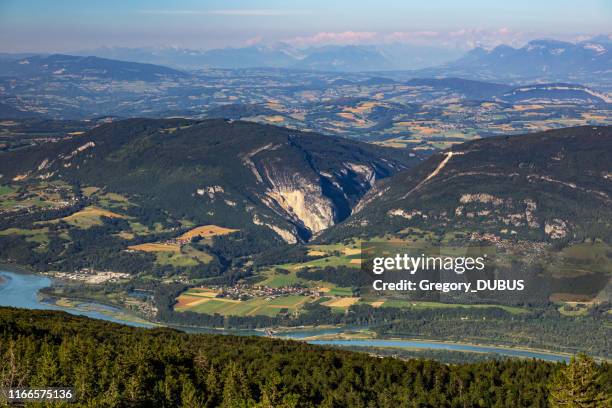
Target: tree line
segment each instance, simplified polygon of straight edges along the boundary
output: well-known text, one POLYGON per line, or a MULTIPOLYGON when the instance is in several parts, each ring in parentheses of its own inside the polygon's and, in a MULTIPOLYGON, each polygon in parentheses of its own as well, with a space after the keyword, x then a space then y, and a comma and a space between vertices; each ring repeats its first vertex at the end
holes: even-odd
POLYGON ((35 311, 0 307, 0 388, 71 386, 75 388, 78 406, 131 407, 352 407, 363 408, 386 407, 541 407, 580 406, 605 407, 611 395, 612 369, 609 363, 596 364, 589 357, 581 356, 569 365, 533 360, 497 360, 468 364, 443 364, 429 360, 406 360, 373 357, 366 354, 315 346, 293 341, 250 337, 187 334, 171 329, 139 329, 53 311, 35 311), (581 401, 584 405, 561 405, 568 401, 581 401))

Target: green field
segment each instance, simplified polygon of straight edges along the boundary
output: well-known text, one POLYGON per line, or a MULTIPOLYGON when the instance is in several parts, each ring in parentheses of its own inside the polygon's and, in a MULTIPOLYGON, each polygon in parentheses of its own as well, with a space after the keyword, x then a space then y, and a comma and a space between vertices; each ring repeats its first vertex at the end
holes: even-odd
POLYGON ((327 294, 335 296, 352 296, 353 294, 352 288, 339 287, 335 287, 330 290, 327 294))
POLYGON ((171 265, 177 267, 184 267, 195 266, 199 264, 197 260, 190 256, 181 253, 165 252, 155 252, 156 257, 155 262, 160 265, 171 265))
POLYGON ((41 244, 48 245, 49 243, 48 228, 33 229, 31 230, 28 229, 12 228, 0 231, 0 236, 14 235, 18 235, 27 236, 26 241, 41 244))
POLYGON ((0 196, 9 194, 17 190, 9 186, 5 185, 0 185, 0 196))

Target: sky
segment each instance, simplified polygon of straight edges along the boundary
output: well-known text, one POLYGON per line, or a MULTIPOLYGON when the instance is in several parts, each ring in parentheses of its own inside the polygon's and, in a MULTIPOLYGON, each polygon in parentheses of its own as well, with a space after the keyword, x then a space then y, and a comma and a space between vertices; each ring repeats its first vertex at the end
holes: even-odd
POLYGON ((469 49, 478 46, 491 47, 502 43, 517 46, 535 38, 551 38, 574 41, 612 32, 612 0, 318 0, 187 0, 183 1, 147 0, 0 0, 0 52, 63 52, 108 47, 176 47, 198 49, 284 43, 299 47, 341 44, 403 43, 451 48, 469 49))

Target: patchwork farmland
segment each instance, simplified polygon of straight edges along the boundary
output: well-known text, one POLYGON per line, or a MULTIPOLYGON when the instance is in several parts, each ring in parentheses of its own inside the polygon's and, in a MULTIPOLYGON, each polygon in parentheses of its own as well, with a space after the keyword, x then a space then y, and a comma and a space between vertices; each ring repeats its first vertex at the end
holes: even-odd
POLYGON ((280 296, 275 298, 269 297, 265 298, 261 297, 254 298, 247 300, 237 300, 224 297, 218 297, 220 292, 207 288, 193 288, 182 294, 177 298, 177 302, 175 306, 175 310, 180 311, 189 311, 208 314, 220 314, 226 316, 232 315, 239 316, 253 316, 258 315, 275 316, 281 313, 291 313, 298 312, 301 307, 307 303, 316 300, 311 296, 296 295, 280 296))

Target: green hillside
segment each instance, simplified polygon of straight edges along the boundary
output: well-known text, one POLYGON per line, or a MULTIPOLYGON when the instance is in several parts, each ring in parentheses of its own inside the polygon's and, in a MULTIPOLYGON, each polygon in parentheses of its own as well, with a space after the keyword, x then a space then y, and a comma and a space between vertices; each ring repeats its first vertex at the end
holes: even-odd
POLYGON ((0 261, 27 266, 36 270, 71 271, 89 269, 155 276, 182 274, 193 278, 219 276, 235 259, 275 246, 305 241, 348 216, 359 199, 380 179, 394 174, 420 161, 411 151, 387 148, 339 138, 240 121, 168 119, 164 120, 132 119, 97 126, 84 133, 0 153, 0 261))
POLYGON ((577 127, 509 137, 494 137, 468 142, 434 155, 420 165, 381 182, 362 200, 350 218, 326 232, 325 238, 331 241, 354 236, 374 236, 400 232, 408 226, 440 231, 462 231, 467 237, 487 234, 502 239, 524 239, 532 241, 573 242, 594 238, 612 241, 612 175, 610 165, 612 161, 612 127, 577 127))

